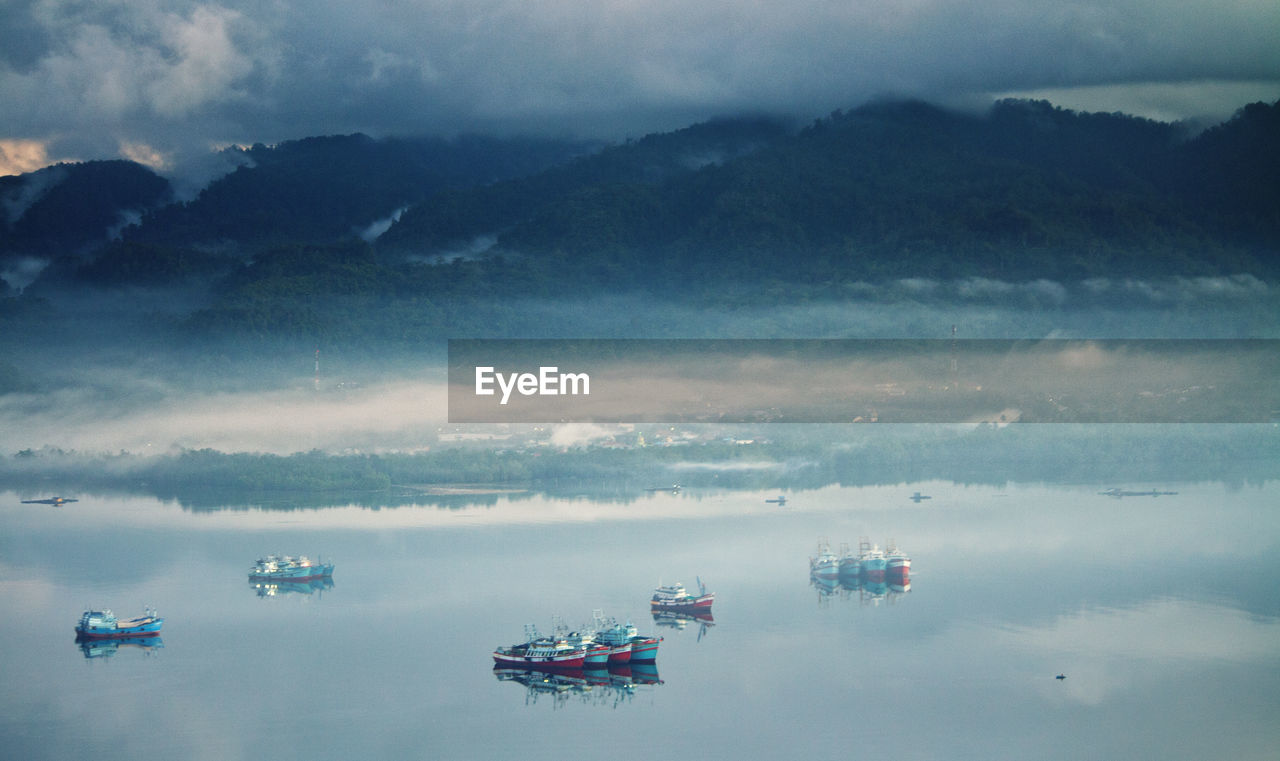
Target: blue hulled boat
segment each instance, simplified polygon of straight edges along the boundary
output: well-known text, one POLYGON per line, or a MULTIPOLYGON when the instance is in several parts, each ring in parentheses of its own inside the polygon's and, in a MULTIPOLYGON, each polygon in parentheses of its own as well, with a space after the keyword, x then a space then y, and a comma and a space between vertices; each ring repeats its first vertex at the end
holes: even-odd
POLYGON ((84 612, 80 621, 75 628, 78 639, 114 639, 153 636, 162 630, 163 621, 153 609, 148 608, 145 615, 127 620, 120 620, 109 610, 84 612))

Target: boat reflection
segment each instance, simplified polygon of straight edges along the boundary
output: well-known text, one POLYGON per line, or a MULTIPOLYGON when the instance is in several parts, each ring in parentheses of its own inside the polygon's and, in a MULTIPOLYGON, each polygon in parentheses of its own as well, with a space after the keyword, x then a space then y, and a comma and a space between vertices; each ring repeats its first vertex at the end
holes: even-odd
POLYGON ((330 576, 306 581, 292 582, 279 581, 249 580, 249 587, 254 590, 259 597, 273 597, 291 594, 300 594, 321 596, 324 591, 333 588, 334 582, 330 576))
POLYGON ((830 599, 836 595, 840 587, 839 579, 834 577, 821 576, 811 573, 810 578, 810 585, 817 589, 819 605, 824 605, 828 603, 830 599))
POLYGON ((888 581, 872 582, 859 577, 849 577, 840 579, 840 594, 845 599, 857 599, 860 604, 874 606, 879 605, 882 601, 892 605, 903 595, 910 592, 911 586, 909 579, 905 578, 898 578, 888 581))
POLYGON ((164 645, 160 636, 141 636, 109 639, 77 637, 76 642, 83 655, 87 659, 112 657, 121 648, 137 649, 147 656, 164 645))
POLYGON ((495 665, 493 672, 498 682, 513 682, 526 687, 525 704, 531 705, 539 701, 550 701, 555 709, 573 701, 590 705, 615 707, 632 699, 639 686, 659 685, 663 683, 658 674, 656 665, 652 663, 611 666, 606 670, 558 669, 553 670, 515 669, 495 665))
POLYGON ((652 610, 653 622, 656 626, 684 631, 690 623, 696 623, 698 627, 697 641, 701 640, 708 628, 714 626, 715 622, 710 610, 698 612, 679 612, 667 610, 652 610))

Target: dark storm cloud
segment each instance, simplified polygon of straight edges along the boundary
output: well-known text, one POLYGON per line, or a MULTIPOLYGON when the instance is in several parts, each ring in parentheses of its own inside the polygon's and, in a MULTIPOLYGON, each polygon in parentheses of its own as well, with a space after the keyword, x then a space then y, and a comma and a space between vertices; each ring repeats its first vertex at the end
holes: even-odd
POLYGON ((1183 100, 1182 109, 1220 109, 1207 95, 1215 83, 1271 93, 1280 89, 1280 4, 1207 0, 1093 2, 916 0, 757 2, 638 0, 380 0, 372 2, 221 0, 7 0, 0 31, 0 140, 36 140, 53 145, 50 156, 88 158, 154 149, 171 161, 181 150, 203 152, 212 145, 361 130, 376 134, 473 131, 546 131, 618 137, 679 126, 723 112, 773 110, 808 118, 885 93, 954 101, 1003 93, 1143 85, 1182 85, 1207 94, 1183 100))

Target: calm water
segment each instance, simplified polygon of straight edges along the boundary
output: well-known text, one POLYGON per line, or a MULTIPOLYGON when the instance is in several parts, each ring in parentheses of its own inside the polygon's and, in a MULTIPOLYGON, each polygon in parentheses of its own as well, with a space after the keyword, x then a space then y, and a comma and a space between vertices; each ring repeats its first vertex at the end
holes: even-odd
POLYGON ((934 482, 793 492, 785 508, 764 503, 774 493, 690 491, 609 502, 513 495, 488 506, 199 511, 150 499, 88 496, 64 508, 19 504, 32 494, 0 493, 0 745, 6 758, 359 758, 556 759, 611 753, 618 757, 983 759, 1000 758, 1272 759, 1280 737, 1280 484, 1123 484, 1128 488, 1177 490, 1177 496, 1109 498, 1096 493, 1112 484, 971 486, 934 482), (521 640, 524 624, 584 623, 597 608, 664 637, 653 675, 616 673, 586 684, 499 680, 492 669, 491 649, 521 640), (909 591, 882 596, 845 588, 826 594, 810 583, 807 562, 820 539, 856 545, 863 536, 882 544, 892 539, 914 558, 909 591), (103 606, 131 616, 151 604, 166 618, 161 647, 81 651, 71 629, 84 608, 103 606), (331 589, 261 597, 245 578, 252 560, 272 552, 319 555, 337 564, 331 589), (658 627, 647 610, 647 597, 659 581, 692 584, 698 575, 716 595, 713 626, 658 627), (907 498, 917 489, 934 498, 916 505, 907 498))

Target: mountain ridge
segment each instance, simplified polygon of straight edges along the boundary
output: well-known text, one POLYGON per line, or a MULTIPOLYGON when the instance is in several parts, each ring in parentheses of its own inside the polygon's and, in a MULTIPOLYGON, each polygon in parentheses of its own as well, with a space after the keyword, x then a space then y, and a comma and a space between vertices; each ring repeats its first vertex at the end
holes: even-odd
POLYGON ((197 281, 232 290, 249 286, 268 296, 280 284, 281 268, 251 266, 283 256, 291 276, 362 268, 383 295, 412 292, 446 297, 459 286, 499 293, 562 287, 673 287, 701 281, 746 284, 777 280, 823 284, 907 277, 1083 280, 1090 277, 1251 275, 1269 280, 1280 274, 1280 102, 1245 105, 1232 119, 1193 135, 1187 127, 1118 114, 1078 113, 1041 101, 999 101, 983 114, 954 112, 920 101, 884 100, 828 115, 802 127, 766 115, 714 120, 605 147, 574 141, 485 138, 373 138, 357 133, 233 149, 239 168, 207 185, 193 200, 177 201, 168 180, 132 162, 89 162, 0 179, 0 272, 32 258, 51 261, 38 286, 76 283, 115 288, 197 281))

